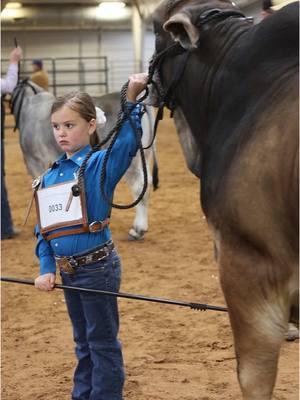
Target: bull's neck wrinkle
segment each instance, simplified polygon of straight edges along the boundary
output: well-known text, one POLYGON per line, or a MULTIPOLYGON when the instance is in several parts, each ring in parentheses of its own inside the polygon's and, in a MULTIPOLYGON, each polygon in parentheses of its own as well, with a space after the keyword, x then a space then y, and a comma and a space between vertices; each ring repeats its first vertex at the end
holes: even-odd
MULTIPOLYGON (((199 146, 199 149, 203 150, 206 144, 210 129, 214 122, 220 106, 225 99, 220 97, 220 89, 223 85, 226 78, 226 74, 224 74, 224 65, 229 65, 232 53, 239 42, 239 38, 248 31, 251 27, 247 22, 241 21, 230 21, 226 20, 218 23, 206 32, 203 42, 200 41, 199 50, 195 51, 192 57, 194 61, 190 60, 186 72, 185 76, 197 76, 197 85, 198 101, 191 103, 190 98, 196 98, 189 93, 195 93, 195 82, 193 82, 191 87, 185 85, 180 91, 180 105, 195 139, 199 146), (197 107, 191 113, 191 108, 197 107), (236 23, 240 24, 237 30, 236 23), (186 101, 181 99, 189 99, 186 101)), ((231 94, 221 91, 225 97, 231 94)))
POLYGON ((246 34, 251 27, 248 22, 235 20, 233 21, 226 20, 218 23, 216 26, 211 28, 206 34, 207 47, 210 48, 214 57, 214 67, 217 67, 224 63, 224 60, 228 59, 235 47, 239 43, 239 39, 245 34, 246 34))

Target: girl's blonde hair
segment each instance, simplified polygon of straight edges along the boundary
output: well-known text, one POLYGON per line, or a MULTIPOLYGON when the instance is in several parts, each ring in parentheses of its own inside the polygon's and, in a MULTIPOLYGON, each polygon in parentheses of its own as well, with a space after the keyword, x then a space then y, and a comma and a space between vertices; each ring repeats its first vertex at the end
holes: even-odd
MULTIPOLYGON (((76 91, 77 92, 71 92, 66 94, 62 96, 57 97, 52 106, 51 111, 51 115, 60 109, 64 106, 66 106, 72 110, 78 113, 82 118, 88 122, 92 119, 96 119, 96 111, 94 103, 92 97, 88 93, 76 91)), ((99 143, 99 139, 97 134, 97 130, 95 128, 95 132, 90 136, 90 142, 91 146, 95 146, 99 143)))

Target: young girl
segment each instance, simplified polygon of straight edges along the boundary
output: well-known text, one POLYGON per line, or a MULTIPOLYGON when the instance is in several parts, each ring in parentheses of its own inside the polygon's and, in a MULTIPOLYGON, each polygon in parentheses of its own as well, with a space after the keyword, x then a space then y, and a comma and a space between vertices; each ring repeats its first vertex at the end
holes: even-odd
MULTIPOLYGON (((58 144, 65 152, 42 177, 35 192, 39 223, 36 230, 38 240, 36 248, 36 253, 40 260, 40 275, 35 280, 35 285, 38 289, 48 291, 53 290, 56 278, 56 267, 60 272, 63 284, 73 286, 118 292, 120 286, 121 270, 120 260, 111 238, 111 232, 109 228, 109 205, 101 193, 99 181, 104 157, 106 150, 97 151, 89 158, 84 175, 84 187, 79 196, 73 195, 72 188, 77 182, 79 169, 86 155, 91 149, 89 143, 96 130, 96 111, 92 100, 88 94, 77 92, 61 97, 52 105, 51 121, 55 138, 58 144)), ((65 296, 68 312, 72 323, 76 354, 78 362, 74 375, 73 400, 121 400, 124 381, 124 373, 121 346, 117 338, 119 326, 117 302, 115 297, 65 290, 65 296)), ((132 157, 137 153, 137 142, 133 127, 141 128, 141 107, 136 103, 136 97, 145 89, 147 82, 147 74, 137 74, 130 77, 127 92, 127 109, 131 111, 130 120, 123 123, 119 136, 113 147, 107 164, 104 190, 107 197, 112 198, 115 187, 130 164, 132 157)))

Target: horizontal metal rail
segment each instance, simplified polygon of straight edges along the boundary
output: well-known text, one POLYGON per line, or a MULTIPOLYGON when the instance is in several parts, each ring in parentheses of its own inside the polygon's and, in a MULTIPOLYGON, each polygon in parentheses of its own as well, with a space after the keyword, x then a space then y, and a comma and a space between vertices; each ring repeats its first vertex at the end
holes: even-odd
MULTIPOLYGON (((49 87, 53 89, 53 94, 57 96, 57 89, 65 87, 74 87, 78 88, 87 87, 99 87, 99 90, 102 91, 101 87, 105 87, 105 93, 108 93, 108 73, 109 73, 107 57, 105 56, 92 56, 88 57, 60 57, 56 58, 44 57, 43 62, 50 79, 49 87), (73 75, 78 75, 78 82, 70 83, 61 83, 65 78, 66 74, 73 76, 73 80, 77 77, 73 75), (85 82, 90 80, 92 82, 85 82)), ((20 77, 25 78, 32 75, 32 70, 27 70, 29 62, 32 63, 33 59, 26 58, 21 60, 20 77)), ((9 59, 1 59, 1 66, 9 63, 9 59)), ((6 67, 1 69, 5 71, 6 67)), ((0 75, 4 75, 3 71, 0 75)))
MULTIPOLYGON (((51 69, 47 69, 47 72, 50 76, 53 72, 60 73, 88 73, 92 72, 97 73, 95 72, 106 73, 108 70, 108 68, 104 68, 100 69, 64 69, 56 70, 58 69, 53 70, 51 69)), ((26 70, 22 70, 22 76, 25 77, 32 74, 32 71, 26 70)))
MULTIPOLYGON (((62 87, 83 86, 106 86, 106 83, 99 82, 87 83, 83 83, 77 82, 75 83, 70 83, 60 84, 56 83, 55 86, 56 87, 62 87)), ((54 87, 54 85, 50 84, 49 83, 49 87, 54 87)))

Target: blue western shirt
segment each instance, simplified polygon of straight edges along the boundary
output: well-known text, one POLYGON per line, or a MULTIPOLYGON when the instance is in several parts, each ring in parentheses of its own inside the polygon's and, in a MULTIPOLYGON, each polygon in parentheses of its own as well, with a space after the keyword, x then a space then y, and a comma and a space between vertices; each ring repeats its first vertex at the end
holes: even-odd
MULTIPOLYGON (((51 272, 56 273, 55 255, 60 256, 69 256, 86 251, 102 244, 109 240, 111 236, 111 231, 107 225, 103 231, 95 233, 85 233, 62 236, 48 241, 43 238, 39 231, 38 225, 36 231, 37 240, 36 253, 40 261, 40 273, 45 274, 51 272)), ((137 139, 128 119, 123 124, 117 140, 114 144, 107 162, 105 184, 104 182, 105 193, 108 198, 112 198, 115 187, 129 166, 137 151, 137 139)), ((109 215, 110 209, 109 205, 103 196, 100 189, 100 176, 106 149, 93 153, 88 162, 85 171, 84 177, 86 204, 89 224, 94 221, 105 220, 109 215)), ((92 148, 88 145, 68 159, 65 154, 57 160, 42 178, 41 187, 45 188, 55 184, 62 183, 66 181, 74 180, 85 157, 92 148)), ((138 103, 133 109, 130 116, 131 121, 137 129, 141 129, 141 107, 138 103)), ((133 107, 134 105, 128 102, 126 107, 133 107)))

